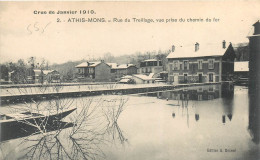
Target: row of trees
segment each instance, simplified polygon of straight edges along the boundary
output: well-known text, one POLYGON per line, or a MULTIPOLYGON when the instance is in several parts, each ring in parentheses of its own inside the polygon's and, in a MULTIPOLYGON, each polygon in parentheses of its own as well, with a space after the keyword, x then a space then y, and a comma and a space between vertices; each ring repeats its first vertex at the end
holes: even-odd
POLYGON ((36 57, 31 57, 26 60, 22 59, 20 59, 16 62, 11 62, 3 64, 0 65, 0 78, 5 81, 10 81, 17 83, 25 83, 29 68, 30 69, 35 69, 46 70, 50 69, 50 68, 58 71, 61 75, 62 81, 71 81, 76 78, 76 75, 77 71, 75 67, 75 66, 84 61, 98 61, 103 60, 106 62, 122 64, 130 63, 136 65, 138 68, 141 61, 154 58, 162 61, 163 66, 165 71, 167 62, 166 56, 170 53, 170 50, 165 51, 157 50, 159 51, 145 52, 144 53, 138 52, 134 53, 136 54, 128 55, 114 56, 110 53, 106 53, 102 56, 98 58, 90 58, 86 60, 76 61, 71 61, 61 64, 57 64, 49 65, 49 62, 44 59, 36 59, 36 57), (12 74, 11 80, 10 78, 10 74, 12 74))
POLYGON ((15 83, 25 83, 30 68, 31 69, 42 69, 40 70, 48 69, 49 67, 49 63, 45 59, 41 59, 37 61, 35 57, 31 57, 26 60, 20 59, 16 62, 11 62, 3 64, 0 65, 0 76, 1 80, 7 81, 11 81, 15 83))

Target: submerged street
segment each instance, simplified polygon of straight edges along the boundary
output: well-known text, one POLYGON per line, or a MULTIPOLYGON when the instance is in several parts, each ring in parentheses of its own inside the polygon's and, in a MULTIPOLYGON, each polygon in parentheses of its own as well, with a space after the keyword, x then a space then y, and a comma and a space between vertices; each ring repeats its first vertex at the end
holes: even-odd
POLYGON ((77 125, 60 130, 37 134, 32 136, 8 140, 1 142, 1 159, 17 159, 21 158, 44 159, 50 159, 50 157, 56 159, 115 159, 207 159, 215 157, 218 159, 249 159, 256 160, 259 156, 259 138, 255 133, 259 125, 250 120, 249 103, 248 88, 243 86, 234 86, 208 85, 210 86, 188 87, 169 91, 127 95, 107 95, 99 96, 61 99, 23 104, 8 105, 1 107, 1 113, 13 112, 28 108, 45 108, 49 106, 55 107, 59 106, 74 107, 78 107, 75 112, 63 119, 64 122, 70 122, 77 125))

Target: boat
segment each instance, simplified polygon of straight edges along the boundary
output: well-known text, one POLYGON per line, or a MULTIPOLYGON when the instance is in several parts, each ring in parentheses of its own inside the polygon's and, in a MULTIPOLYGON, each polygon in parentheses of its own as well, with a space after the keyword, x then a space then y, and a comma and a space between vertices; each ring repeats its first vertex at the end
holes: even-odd
POLYGON ((60 121, 60 120, 68 115, 77 109, 75 108, 68 110, 57 113, 49 114, 52 112, 48 111, 42 112, 43 114, 32 112, 27 112, 10 114, 6 114, 0 115, 0 122, 1 128, 5 126, 6 125, 10 126, 13 125, 22 124, 26 124, 37 125, 47 123, 51 123, 55 121, 60 121))
POLYGON ((0 115, 0 133, 1 131, 0 141, 21 137, 24 137, 20 135, 29 135, 33 133, 39 132, 41 130, 49 130, 49 131, 57 129, 62 129, 68 127, 66 126, 68 125, 60 120, 67 116, 75 110, 77 109, 75 108, 67 110, 57 113, 53 113, 52 115, 50 111, 48 111, 40 112, 43 114, 32 112, 27 112, 11 114, 4 114, 0 115), (14 135, 15 132, 15 137, 14 135))

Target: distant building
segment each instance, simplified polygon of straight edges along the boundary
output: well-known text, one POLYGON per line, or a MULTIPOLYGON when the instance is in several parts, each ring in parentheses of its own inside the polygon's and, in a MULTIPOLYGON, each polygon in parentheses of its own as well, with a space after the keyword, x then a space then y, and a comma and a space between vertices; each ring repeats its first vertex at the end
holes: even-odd
POLYGON ((195 47, 180 47, 175 49, 167 56, 168 62, 168 81, 172 83, 196 83, 213 82, 217 82, 231 80, 234 72, 234 65, 235 53, 231 43, 227 48, 224 40, 222 44, 214 45, 208 45, 202 46, 198 43, 195 44, 195 47))
POLYGON ((153 74, 150 74, 149 76, 141 74, 136 74, 132 75, 132 77, 133 81, 134 80, 136 84, 143 84, 154 83, 156 79, 157 78, 153 78, 153 74))
POLYGON ((29 83, 60 83, 60 73, 58 71, 54 70, 50 70, 34 69, 30 69, 28 70, 27 81, 29 83))
POLYGON ((238 61, 249 61, 249 43, 245 42, 247 43, 242 43, 232 44, 233 47, 235 52, 236 56, 235 60, 238 61))
POLYGON ((234 62, 234 76, 237 78, 242 78, 240 77, 244 78, 248 78, 249 76, 249 62, 247 61, 240 61, 238 62, 234 62))
POLYGON ((50 83, 60 83, 60 78, 61 80, 60 76, 60 73, 58 71, 54 70, 43 70, 44 77, 44 81, 50 83))
POLYGON ((38 69, 34 69, 31 76, 30 74, 29 76, 31 77, 32 76, 34 81, 34 83, 43 83, 44 81, 44 77, 43 70, 38 69))
POLYGON ((161 60, 153 59, 147 59, 149 60, 145 60, 140 63, 140 68, 138 69, 138 73, 140 74, 144 74, 149 75, 151 73, 158 74, 163 71, 163 67, 162 62, 161 60))
POLYGON ((76 66, 76 67, 78 70, 77 75, 77 79, 78 77, 79 81, 94 82, 110 82, 111 80, 111 66, 110 66, 102 60, 103 61, 95 62, 84 62, 76 66))
POLYGON ((119 81, 123 76, 137 74, 137 67, 135 65, 131 64, 123 64, 119 65, 115 63, 109 63, 107 64, 111 66, 111 77, 112 81, 119 81))
POLYGON ((125 76, 121 77, 121 79, 117 82, 121 83, 128 84, 136 84, 135 80, 132 78, 134 76, 129 75, 125 76))

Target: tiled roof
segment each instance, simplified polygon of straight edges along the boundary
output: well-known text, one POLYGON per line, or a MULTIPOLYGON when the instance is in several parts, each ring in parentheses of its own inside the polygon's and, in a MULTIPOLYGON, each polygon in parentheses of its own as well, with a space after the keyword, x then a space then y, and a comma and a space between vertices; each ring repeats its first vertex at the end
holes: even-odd
POLYGON ((171 58, 188 58, 199 57, 216 56, 222 56, 224 55, 228 47, 230 46, 226 45, 228 46, 224 49, 222 46, 222 43, 220 43, 216 45, 215 44, 207 45, 200 44, 199 46, 199 50, 197 51, 195 51, 195 47, 194 45, 186 47, 185 46, 181 47, 175 47, 175 51, 170 53, 167 57, 168 59, 171 58))
POLYGON ((242 61, 240 62, 234 62, 234 72, 248 72, 249 70, 249 62, 247 61, 242 61))

